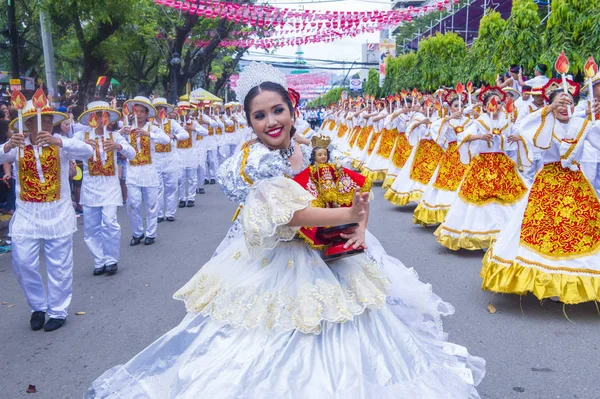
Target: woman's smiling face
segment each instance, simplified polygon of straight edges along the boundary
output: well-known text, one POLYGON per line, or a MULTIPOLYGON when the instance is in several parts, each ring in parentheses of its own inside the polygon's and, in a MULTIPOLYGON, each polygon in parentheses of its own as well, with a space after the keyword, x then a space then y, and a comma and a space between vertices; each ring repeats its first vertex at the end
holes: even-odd
POLYGON ((283 149, 289 147, 291 143, 291 130, 295 122, 295 118, 293 114, 290 110, 286 102, 279 93, 267 90, 263 90, 253 98, 250 104, 250 121, 253 129, 260 141, 268 147, 272 149, 283 149))

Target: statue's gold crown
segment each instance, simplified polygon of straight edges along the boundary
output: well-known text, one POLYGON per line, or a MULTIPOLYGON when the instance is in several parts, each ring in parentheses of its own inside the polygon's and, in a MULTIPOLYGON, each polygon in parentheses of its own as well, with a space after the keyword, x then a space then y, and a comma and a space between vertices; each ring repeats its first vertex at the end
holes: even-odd
POLYGON ((314 135, 311 140, 311 143, 313 147, 317 147, 328 148, 331 142, 331 140, 329 137, 321 135, 314 135))

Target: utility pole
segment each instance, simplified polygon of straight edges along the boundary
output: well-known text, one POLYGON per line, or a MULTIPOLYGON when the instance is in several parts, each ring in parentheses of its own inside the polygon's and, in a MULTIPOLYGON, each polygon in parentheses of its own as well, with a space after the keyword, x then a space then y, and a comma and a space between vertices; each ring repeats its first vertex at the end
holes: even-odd
POLYGON ((18 33, 16 25, 16 15, 15 0, 7 0, 8 12, 8 17, 9 31, 11 50, 11 79, 20 79, 19 69, 18 46, 19 42, 18 37, 18 33))
POLYGON ((55 106, 59 105, 57 100, 58 100, 57 82, 54 58, 54 52, 50 28, 43 9, 40 9, 40 18, 41 34, 45 67, 46 83, 50 100, 55 106))

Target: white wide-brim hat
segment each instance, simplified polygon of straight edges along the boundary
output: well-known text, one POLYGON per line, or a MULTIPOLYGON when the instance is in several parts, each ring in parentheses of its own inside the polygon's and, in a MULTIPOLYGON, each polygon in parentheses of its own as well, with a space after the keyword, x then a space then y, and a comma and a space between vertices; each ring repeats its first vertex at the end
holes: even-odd
POLYGON ((121 118, 121 113, 115 109, 110 107, 109 103, 104 101, 94 101, 87 104, 87 110, 81 114, 78 120, 80 124, 88 125, 89 119, 94 113, 101 112, 107 112, 109 116, 111 124, 117 121, 121 118))
POLYGON ((149 99, 143 96, 137 96, 132 99, 124 102, 124 106, 127 106, 132 115, 134 111, 133 106, 138 105, 145 107, 148 111, 148 118, 152 118, 156 116, 156 110, 149 99))
MULTIPOLYGON (((29 131, 25 123, 29 119, 37 117, 37 109, 33 105, 32 101, 30 99, 23 110, 22 118, 23 124, 23 133, 29 132, 29 131)), ((69 119, 68 115, 54 110, 50 107, 45 107, 41 109, 41 115, 53 115, 53 126, 56 126, 66 120, 69 119)), ((9 124, 10 129, 14 131, 14 132, 18 132, 18 116, 9 124)))
POLYGON ((165 107, 167 111, 167 113, 171 113, 174 109, 175 108, 173 105, 169 104, 165 98, 155 98, 152 102, 152 104, 155 108, 161 106, 161 107, 165 107))

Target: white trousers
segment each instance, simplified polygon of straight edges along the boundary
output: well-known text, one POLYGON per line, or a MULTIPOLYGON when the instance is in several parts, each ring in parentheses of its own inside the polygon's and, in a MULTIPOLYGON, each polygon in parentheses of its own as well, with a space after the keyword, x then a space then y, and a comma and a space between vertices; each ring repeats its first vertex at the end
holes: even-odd
POLYGON ((51 318, 65 319, 68 314, 68 308, 71 302, 72 294, 73 265, 72 246, 72 234, 63 237, 52 239, 33 239, 12 237, 12 269, 27 299, 31 311, 46 311, 51 318), (40 250, 43 244, 48 288, 47 293, 40 273, 40 250))
POLYGON ((100 207, 93 207, 83 206, 84 224, 84 240, 94 259, 94 268, 100 268, 107 265, 118 264, 120 257, 120 248, 121 228, 117 219, 117 211, 118 207, 115 205, 100 207))
POLYGON ((127 211, 130 222, 132 228, 133 236, 140 237, 145 234, 146 237, 152 238, 156 237, 158 208, 158 187, 149 187, 127 186, 128 192, 127 207, 127 211), (142 201, 145 205, 146 215, 146 231, 144 232, 142 216, 142 201))
POLYGON ((197 184, 197 168, 180 168, 179 183, 179 201, 194 201, 195 199, 197 184), (187 184, 187 195, 186 192, 186 182, 187 184))
POLYGON ((207 164, 206 172, 206 176, 209 180, 214 179, 216 179, 216 175, 219 164, 218 156, 218 152, 215 148, 215 150, 208 150, 207 153, 207 159, 206 166, 207 164))
POLYGON ((159 180, 158 195, 158 217, 162 218, 175 216, 178 204, 178 198, 177 194, 179 171, 175 170, 171 172, 158 171, 159 180))
POLYGON ((220 166, 222 164, 231 156, 229 144, 225 144, 218 147, 218 160, 220 166))

